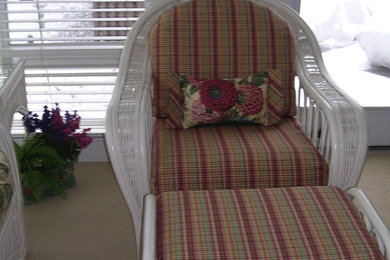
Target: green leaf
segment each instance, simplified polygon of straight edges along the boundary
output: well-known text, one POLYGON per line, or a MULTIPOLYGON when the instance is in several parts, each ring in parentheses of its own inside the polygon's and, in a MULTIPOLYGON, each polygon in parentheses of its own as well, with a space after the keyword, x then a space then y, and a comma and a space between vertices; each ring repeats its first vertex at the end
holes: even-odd
POLYGON ((42 135, 33 135, 32 137, 26 138, 22 146, 16 148, 20 171, 20 174, 23 186, 31 190, 33 197, 38 201, 41 197, 41 187, 46 186, 64 198, 66 198, 66 194, 61 182, 58 178, 59 174, 63 174, 66 164, 66 160, 57 153, 56 149, 49 145, 47 143, 42 137, 42 135))
POLYGON ((252 76, 251 84, 256 86, 260 86, 264 84, 265 84, 265 79, 264 81, 263 75, 259 74, 255 75, 252 76))
POLYGON ((236 103, 239 104, 244 104, 246 103, 245 96, 241 91, 239 91, 237 96, 237 100, 236 103))
POLYGON ((192 95, 200 90, 200 87, 195 85, 191 85, 190 92, 191 96, 192 95))
POLYGON ((187 85, 190 83, 187 77, 188 76, 182 75, 180 75, 179 78, 180 82, 180 86, 182 89, 187 85))
POLYGON ((206 107, 206 113, 208 114, 212 114, 213 112, 213 110, 209 108, 206 107))
POLYGON ((241 80, 240 80, 238 84, 240 85, 245 84, 249 84, 248 79, 247 77, 245 78, 241 80))
POLYGON ((240 115, 238 110, 236 109, 231 109, 229 112, 229 117, 235 119, 240 118, 240 115))

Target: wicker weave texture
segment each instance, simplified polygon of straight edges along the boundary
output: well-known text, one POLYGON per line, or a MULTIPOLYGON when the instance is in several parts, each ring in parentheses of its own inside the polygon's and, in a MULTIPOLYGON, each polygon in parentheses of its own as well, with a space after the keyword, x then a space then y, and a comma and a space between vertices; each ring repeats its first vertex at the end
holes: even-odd
POLYGON ((25 87, 24 66, 24 62, 20 60, 4 84, 0 89, 0 111, 1 119, 6 125, 10 129, 12 125, 13 115, 18 110, 20 106, 27 107, 27 100, 25 87))
POLYGON ((0 259, 23 259, 26 253, 25 236, 22 207, 22 199, 21 188, 19 179, 19 175, 16 158, 11 136, 9 132, 11 130, 4 123, 0 121, 0 144, 1 148, 5 153, 10 163, 11 171, 13 175, 14 185, 14 191, 8 208, 6 214, 4 223, 0 231, 0 259))

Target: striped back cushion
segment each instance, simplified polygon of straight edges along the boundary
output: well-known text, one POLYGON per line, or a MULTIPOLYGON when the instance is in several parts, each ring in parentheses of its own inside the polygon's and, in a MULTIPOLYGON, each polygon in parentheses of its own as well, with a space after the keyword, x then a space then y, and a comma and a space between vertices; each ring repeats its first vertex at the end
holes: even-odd
POLYGON ((236 259, 365 259, 384 259, 370 234, 365 227, 356 210, 345 192, 336 187, 308 187, 273 189, 245 190, 228 190, 173 192, 162 193, 157 196, 157 259, 178 259, 182 260, 197 259, 236 259))
POLYGON ((284 89, 283 108, 283 114, 290 115, 295 115, 294 68, 295 56, 293 39, 287 23, 270 10, 247 0, 196 0, 187 3, 181 4, 163 13, 149 33, 149 48, 152 64, 154 85, 153 94, 153 114, 157 117, 165 117, 168 97, 168 73, 185 74, 198 78, 228 78, 243 77, 269 69, 278 69, 282 74, 284 89))

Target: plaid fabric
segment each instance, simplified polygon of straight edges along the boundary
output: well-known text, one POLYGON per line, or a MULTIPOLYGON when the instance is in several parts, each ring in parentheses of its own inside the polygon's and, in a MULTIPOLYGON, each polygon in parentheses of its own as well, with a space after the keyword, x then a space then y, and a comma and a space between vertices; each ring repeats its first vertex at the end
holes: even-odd
POLYGON ((275 189, 171 192, 162 193, 157 196, 157 259, 183 260, 192 259, 226 260, 233 259, 342 259, 383 259, 379 249, 367 230, 346 193, 336 187, 311 187, 287 188, 275 189))
POLYGON ((164 119, 156 119, 152 150, 152 178, 154 193, 167 191, 216 189, 233 189, 320 185, 326 185, 328 178, 328 168, 325 161, 307 137, 294 118, 285 118, 280 125, 266 127, 252 124, 229 124, 200 126, 184 130, 166 128, 164 119))
POLYGON ((283 88, 282 81, 279 71, 272 70, 268 70, 269 77, 268 78, 269 91, 267 93, 267 101, 268 119, 271 123, 272 124, 278 122, 282 119, 282 116, 281 111, 283 111, 282 102, 280 102, 283 97, 283 93, 282 92, 283 88))
POLYGON ((153 95, 153 112, 155 117, 165 117, 168 97, 168 84, 167 78, 169 72, 186 74, 198 78, 228 78, 243 77, 269 69, 278 69, 282 73, 283 85, 283 114, 295 115, 294 68, 295 51, 293 39, 288 26, 284 21, 271 11, 247 0, 197 0, 182 4, 170 9, 160 17, 149 33, 149 50, 152 63, 154 84, 153 95))
POLYGON ((166 119, 167 127, 174 128, 183 129, 182 125, 184 105, 184 97, 182 89, 180 85, 179 75, 172 73, 168 73, 169 94, 167 106, 167 115, 166 119))

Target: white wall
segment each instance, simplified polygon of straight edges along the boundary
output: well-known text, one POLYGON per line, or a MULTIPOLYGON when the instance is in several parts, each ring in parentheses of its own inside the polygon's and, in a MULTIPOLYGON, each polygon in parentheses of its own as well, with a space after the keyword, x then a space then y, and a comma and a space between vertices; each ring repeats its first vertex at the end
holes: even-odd
POLYGON ((282 1, 286 3, 299 13, 300 9, 300 4, 301 0, 284 0, 282 1))
POLYGON ((104 136, 105 135, 101 134, 99 135, 95 135, 94 138, 93 142, 84 150, 80 153, 79 157, 79 161, 82 162, 91 162, 104 161, 108 161, 108 154, 106 148, 104 136))
POLYGON ((367 113, 368 135, 368 146, 390 146, 390 107, 366 107, 364 108, 367 113))

